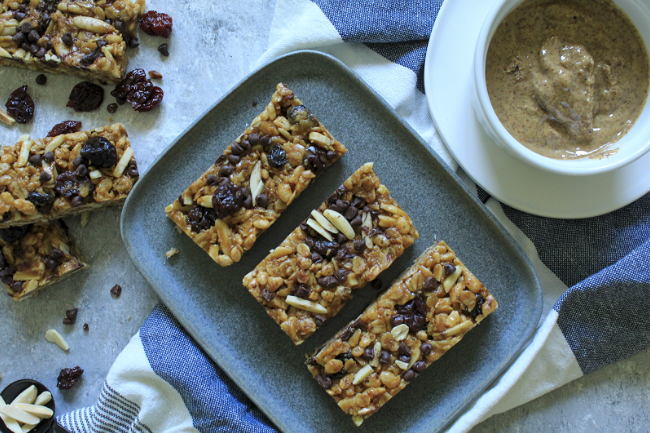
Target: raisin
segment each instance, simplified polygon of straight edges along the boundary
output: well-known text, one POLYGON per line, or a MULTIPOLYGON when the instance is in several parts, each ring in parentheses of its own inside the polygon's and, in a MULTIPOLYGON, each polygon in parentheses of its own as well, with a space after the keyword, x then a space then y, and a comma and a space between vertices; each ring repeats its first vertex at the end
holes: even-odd
POLYGON ((60 371, 57 382, 57 386, 59 389, 63 389, 67 390, 73 387, 81 377, 84 371, 84 370, 77 366, 73 368, 65 368, 60 371))
POLYGON ((193 231, 197 233, 201 232, 210 228, 215 224, 216 219, 216 212, 212 209, 205 208, 201 206, 196 205, 188 212, 188 221, 193 231))
POLYGON ((80 131, 82 126, 82 122, 70 120, 66 120, 54 126, 50 132, 48 133, 47 137, 53 137, 64 134, 72 133, 80 131))
POLYGON ((295 105, 287 110, 287 118, 291 124, 299 124, 301 128, 305 129, 309 129, 314 126, 318 126, 318 122, 311 112, 303 105, 295 105))
POLYGON ((78 84, 73 88, 69 97, 69 100, 66 106, 72 108, 78 112, 87 112, 95 110, 101 106, 104 98, 104 92, 103 88, 93 83, 85 81, 78 84))
POLYGON ((83 189, 88 189, 88 197, 91 193, 94 186, 88 177, 80 177, 73 171, 66 171, 58 176, 56 179, 55 191, 59 194, 66 198, 72 198, 79 195, 83 189))
POLYGON ((277 145, 272 148, 268 154, 268 161, 272 168, 282 168, 287 162, 286 154, 284 150, 281 146, 277 145))
POLYGON ((485 302, 485 300, 479 293, 475 294, 476 299, 476 303, 474 308, 470 311, 465 310, 470 316, 475 318, 477 316, 482 314, 482 306, 485 302))
POLYGON ((173 19, 168 15, 163 13, 159 13, 155 11, 150 11, 144 14, 140 20, 140 28, 146 33, 151 36, 160 36, 164 38, 168 38, 172 31, 173 19))
POLYGON ((11 93, 11 94, 6 104, 7 113, 15 119, 19 124, 25 124, 31 121, 34 115, 35 105, 31 97, 27 94, 28 86, 22 86, 11 93))
POLYGON ((318 175, 322 172, 325 167, 325 162, 327 161, 326 154, 320 149, 314 146, 309 146, 306 150, 303 159, 303 164, 305 168, 311 171, 316 175, 318 175))
POLYGON ((158 106, 162 101, 164 96, 164 92, 160 87, 154 86, 150 94, 145 102, 140 104, 134 104, 133 102, 129 101, 134 109, 139 112, 147 112, 152 110, 158 106))
POLYGON ((217 218, 222 219, 237 212, 242 207, 244 199, 243 189, 234 184, 227 178, 223 178, 223 179, 215 191, 212 198, 213 209, 215 210, 217 218))
POLYGON ((0 237, 3 241, 8 242, 14 242, 20 240, 25 234, 32 225, 21 225, 23 226, 11 227, 4 229, 0 229, 0 237))
POLYGON ((82 157, 90 161, 90 165, 101 168, 108 168, 113 166, 117 163, 118 159, 116 148, 110 141, 103 137, 97 136, 92 137, 83 145, 80 153, 82 157))
POLYGON ((141 112, 146 112, 151 110, 158 106, 162 101, 164 93, 160 87, 154 86, 150 79, 146 79, 146 72, 142 69, 136 69, 127 73, 122 83, 121 81, 111 93, 117 100, 118 104, 123 104, 128 101, 134 110, 141 112))
POLYGON ((49 194, 45 192, 41 192, 33 191, 27 196, 27 200, 33 203, 34 205, 39 207, 44 206, 53 201, 55 198, 53 194, 49 194))

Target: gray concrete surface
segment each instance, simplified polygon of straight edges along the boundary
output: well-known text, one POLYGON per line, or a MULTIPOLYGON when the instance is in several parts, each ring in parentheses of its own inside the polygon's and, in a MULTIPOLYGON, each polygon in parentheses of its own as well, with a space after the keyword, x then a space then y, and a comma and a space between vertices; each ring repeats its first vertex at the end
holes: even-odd
MULTIPOLYGON (((89 270, 52 287, 35 299, 15 304, 6 296, 0 296, 0 376, 0 389, 19 378, 29 377, 44 382, 54 393, 60 413, 91 405, 96 401, 105 377, 114 359, 136 332, 158 300, 131 263, 119 236, 120 209, 94 212, 87 227, 81 229, 78 216, 66 220, 91 265, 89 270), (81 365, 85 370, 84 379, 77 388, 60 394, 56 388, 56 377, 60 368, 81 365), (44 340, 44 335, 48 328, 59 329, 72 346, 68 354, 44 340), (63 326, 62 321, 66 309, 79 307, 77 325, 63 326), (112 298, 108 290, 118 282, 124 289, 120 299, 112 298), (90 325, 89 333, 82 330, 83 322, 90 325)), ((106 105, 114 100, 107 94, 113 86, 106 86, 106 99, 101 109, 93 113, 75 113, 65 106, 70 89, 80 80, 70 77, 50 75, 47 87, 37 86, 34 81, 37 73, 7 68, 0 70, 0 100, 4 103, 10 92, 27 83, 37 106, 35 120, 26 126, 0 127, 0 143, 12 145, 21 134, 43 137, 54 124, 67 119, 83 120, 85 129, 117 121, 124 123, 129 132, 140 168, 143 173, 158 153, 222 95, 248 73, 255 61, 265 48, 275 0, 242 0, 235 2, 180 0, 171 10, 170 3, 162 0, 148 0, 148 9, 171 13, 174 19, 174 31, 169 41, 142 35, 140 48, 131 52, 130 68, 139 67, 161 71, 165 99, 161 109, 148 113, 136 113, 124 105, 112 116, 107 113, 106 105), (163 42, 170 42, 170 58, 162 58, 155 48, 163 42)), ((473 433, 544 431, 561 432, 650 431, 650 349, 638 355, 602 369, 524 405, 491 418, 473 429, 473 433)))

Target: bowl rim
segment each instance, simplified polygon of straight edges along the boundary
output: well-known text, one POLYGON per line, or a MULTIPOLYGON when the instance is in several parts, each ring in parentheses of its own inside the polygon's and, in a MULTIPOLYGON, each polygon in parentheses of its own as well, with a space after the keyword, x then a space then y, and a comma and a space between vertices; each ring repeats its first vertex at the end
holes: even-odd
MULTIPOLYGON (((542 170, 565 175, 592 175, 605 173, 629 164, 650 151, 650 135, 644 139, 645 143, 634 151, 616 160, 609 158, 598 159, 601 164, 593 164, 580 166, 580 161, 594 161, 588 157, 564 160, 547 157, 532 151, 514 138, 501 122, 495 112, 488 93, 485 73, 487 53, 493 34, 506 16, 526 0, 496 0, 489 12, 480 30, 475 49, 473 66, 474 92, 477 97, 478 107, 482 111, 483 117, 491 129, 493 138, 505 147, 507 151, 523 161, 542 170), (509 1, 513 3, 504 14, 503 9, 509 1), (496 18, 503 12, 503 16, 495 26, 496 18)), ((640 119, 637 118, 632 127, 614 146, 624 141, 640 119)), ((649 15, 650 8, 633 0, 630 1, 637 7, 644 8, 649 15)), ((646 97, 644 108, 650 106, 650 88, 649 93, 646 97)), ((650 59, 650 47, 642 37, 643 42, 650 59)), ((637 27, 632 18, 627 14, 633 25, 637 27)), ((619 9, 618 0, 612 0, 619 9)))

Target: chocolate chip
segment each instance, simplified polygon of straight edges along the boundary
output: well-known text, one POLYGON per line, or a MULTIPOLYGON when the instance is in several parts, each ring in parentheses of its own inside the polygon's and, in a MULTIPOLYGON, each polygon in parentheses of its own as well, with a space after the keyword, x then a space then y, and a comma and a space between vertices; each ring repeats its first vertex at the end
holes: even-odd
POLYGON ((410 356, 411 354, 411 352, 407 345, 403 340, 402 342, 400 342, 398 349, 398 353, 402 355, 406 355, 410 356))
POLYGON ((252 147, 250 142, 248 140, 244 139, 242 139, 239 144, 242 148, 244 152, 244 153, 248 153, 252 147))
POLYGON ((253 146, 257 145, 260 139, 259 134, 255 133, 251 133, 250 135, 249 133, 248 140, 252 147, 253 146))
POLYGON ((435 290, 440 286, 440 283, 433 277, 427 277, 423 282, 422 290, 426 291, 430 291, 435 290))
POLYGON ((88 175, 88 170, 86 166, 87 165, 81 164, 77 167, 76 171, 76 175, 80 177, 84 177, 88 175))
POLYGON ((351 327, 347 327, 346 330, 341 333, 340 338, 343 341, 348 341, 354 332, 354 329, 351 327))
POLYGON ((212 174, 211 174, 207 176, 206 180, 206 184, 210 186, 213 186, 217 184, 219 180, 218 177, 212 174))
POLYGON ((54 161, 55 156, 53 152, 50 151, 43 154, 43 158, 45 162, 50 163, 53 161, 54 161))
POLYGON ((414 307, 414 301, 412 300, 402 305, 396 305, 395 308, 398 313, 405 315, 411 315, 415 312, 414 307))
MULTIPOLYGON (((42 47, 40 47, 34 55, 38 58, 43 58, 47 52, 46 48, 42 47)), ((38 81, 37 84, 39 84, 38 81)), ((45 84, 44 82, 43 84, 45 84)))
POLYGON ((167 43, 162 43, 158 48, 159 53, 166 57, 169 56, 168 45, 167 43))
POLYGON ((52 209, 53 205, 53 202, 52 202, 42 206, 41 206, 37 208, 38 212, 39 212, 46 215, 50 213, 52 209))
POLYGON ((427 311, 426 304, 426 300, 421 296, 417 296, 414 300, 414 308, 416 312, 424 316, 426 316, 427 311))
POLYGON ((22 291, 23 282, 19 281, 13 281, 10 285, 10 289, 15 293, 21 293, 22 291))
POLYGON ((339 155, 335 152, 330 150, 331 151, 327 151, 326 156, 327 160, 330 161, 336 158, 339 155))
POLYGON ((226 160, 227 159, 225 154, 221 154, 217 159, 216 158, 215 165, 218 166, 224 163, 226 160))
POLYGON ((74 196, 71 200, 71 206, 74 207, 78 207, 82 205, 83 205, 83 201, 81 197, 77 196, 74 196))
POLYGON ((352 200, 352 201, 351 205, 357 208, 357 209, 361 209, 365 205, 365 201, 363 198, 356 196, 354 196, 352 200))
POLYGON ((313 248, 315 244, 315 240, 312 238, 309 237, 304 240, 305 244, 311 249, 313 248))
POLYGON ((404 316, 400 314, 395 314, 397 315, 392 316, 390 320, 392 327, 394 327, 405 323, 405 318, 404 316))
POLYGON ((21 32, 17 32, 12 38, 12 41, 18 45, 20 46, 24 41, 25 43, 25 34, 21 32))
POLYGON ((227 177, 231 175, 235 171, 235 167, 231 165, 225 165, 219 168, 218 175, 221 177, 227 177))
POLYGON ((114 103, 110 103, 112 104, 108 104, 107 109, 107 110, 110 114, 114 114, 117 110, 118 108, 118 104, 114 103))
POLYGON ((74 323, 68 318, 64 318, 63 320, 63 324, 66 325, 71 325, 74 323))
POLYGON ((33 27, 31 23, 30 22, 26 22, 19 26, 20 31, 24 33, 28 33, 32 31, 33 29, 33 27))
POLYGON ((403 378, 405 381, 409 382, 416 378, 419 375, 411 369, 404 373, 403 378))
POLYGON ((344 212, 344 216, 347 220, 351 220, 354 218, 358 215, 358 210, 356 207, 351 206, 344 212))
POLYGON ((25 41, 21 43, 20 46, 22 49, 28 52, 31 50, 31 44, 29 42, 25 41))
POLYGON ((28 34, 27 36, 27 40, 30 42, 35 42, 39 40, 40 38, 40 37, 39 33, 35 30, 31 30, 28 34))
POLYGON ((265 135, 259 139, 259 143, 262 145, 265 150, 267 150, 267 148, 271 146, 271 137, 267 135, 265 135))
POLYGON ((337 238, 336 240, 339 245, 342 244, 346 243, 348 239, 347 238, 346 236, 341 233, 339 233, 337 234, 337 238))
POLYGON ((84 323, 83 328, 84 331, 89 331, 89 325, 86 323, 84 323))
POLYGON ((110 291, 111 295, 115 297, 120 297, 122 291, 122 287, 118 284, 117 284, 113 286, 110 291))
POLYGON ((423 355, 421 356, 426 356, 430 354, 431 353, 433 349, 431 344, 427 342, 423 343, 422 343, 420 347, 420 353, 423 355))
POLYGON ((31 155, 28 160, 30 164, 37 166, 42 164, 42 159, 41 155, 35 154, 33 155, 31 155))
POLYGON ((318 263, 322 261, 323 259, 323 257, 321 255, 316 252, 312 252, 312 256, 311 259, 313 263, 318 263))
POLYGON ((363 252, 366 248, 366 245, 364 240, 362 239, 355 239, 353 243, 353 247, 355 251, 359 252, 363 252))
POLYGON ((242 206, 246 209, 250 209, 253 207, 252 198, 251 196, 247 196, 242 203, 242 206))
POLYGON ((346 269, 341 268, 337 270, 334 275, 336 279, 342 283, 347 280, 347 275, 351 272, 346 270, 346 269))
MULTIPOLYGON (((96 41, 96 46, 100 48, 101 48, 107 45, 107 42, 105 40, 101 39, 100 39, 96 41)), ((104 83, 102 84, 106 84, 108 83, 104 83)))
POLYGON ((237 155, 238 156, 244 153, 244 149, 243 148, 239 143, 235 142, 231 145, 231 151, 233 155, 237 155))
POLYGON ((389 364, 391 359, 391 357, 390 353, 384 350, 383 349, 380 353, 379 358, 379 362, 383 364, 389 364))
POLYGON ((134 177, 139 177, 139 173, 138 169, 137 164, 135 161, 131 161, 131 162, 128 167, 127 172, 128 175, 133 178, 134 177))
POLYGON ((403 362, 408 364, 410 361, 411 360, 411 356, 409 355, 400 355, 397 359, 403 362))
POLYGON ((10 275, 6 276, 2 276, 0 273, 0 281, 1 281, 6 285, 10 286, 12 284, 13 280, 12 276, 10 275))
POLYGON ((78 158, 74 158, 72 162, 74 167, 76 168, 84 163, 84 158, 80 157, 76 157, 78 158))
POLYGON ((261 194, 256 197, 256 199, 257 205, 263 208, 265 208, 268 206, 269 200, 267 195, 265 194, 261 194))
POLYGON ((40 48, 37 44, 33 43, 31 43, 29 49, 30 53, 35 54, 37 53, 40 48))
POLYGON ((46 270, 51 270, 55 269, 58 265, 57 261, 48 258, 43 259, 46 270))
POLYGON ((369 347, 367 347, 361 356, 361 358, 367 361, 374 359, 374 352, 373 348, 369 347))
POLYGON ((123 19, 118 17, 115 21, 114 25, 115 29, 122 33, 124 33, 126 28, 125 29, 125 24, 123 19))
POLYGON ((426 326, 426 318, 423 316, 417 314, 408 319, 408 320, 406 324, 409 326, 409 330, 411 333, 415 333, 422 329, 426 326))
POLYGON ((43 74, 39 74, 36 78, 35 80, 38 85, 45 85, 47 82, 47 77, 43 74))
POLYGON ((134 36, 128 40, 127 44, 129 48, 136 48, 140 45, 139 40, 136 36, 134 36))
POLYGON ((65 254, 60 249, 54 248, 53 248, 49 254, 49 258, 59 263, 61 263, 65 258, 65 254))
POLYGON ((356 215, 350 222, 350 225, 353 227, 357 227, 361 225, 362 224, 362 220, 360 215, 356 215))
POLYGON ((73 40, 72 36, 70 32, 66 32, 61 38, 62 42, 67 46, 71 46, 73 44, 73 40))
POLYGON ((317 279, 318 284, 322 287, 331 288, 337 287, 339 283, 335 276, 327 276, 326 277, 322 277, 317 279))
POLYGON ((15 269, 10 265, 9 265, 4 268, 5 269, 0 270, 0 277, 4 277, 13 275, 15 273, 15 269))
POLYGON ((263 289, 260 294, 262 298, 268 302, 269 302, 275 298, 275 294, 271 292, 266 289, 263 289))
POLYGON ((19 22, 20 22, 25 19, 26 15, 27 14, 23 11, 16 11, 14 14, 14 18, 19 22))
POLYGON ((322 387, 322 388, 327 389, 331 388, 332 384, 332 380, 323 373, 320 373, 316 378, 317 383, 322 387))
POLYGON ((425 370, 426 366, 426 363, 422 361, 418 361, 413 365, 412 369, 417 373, 420 373, 425 370))
POLYGON ((326 200, 326 204, 327 202, 328 206, 335 203, 338 197, 337 193, 335 192, 334 191, 326 200))
POLYGON ((371 287, 376 290, 380 290, 382 287, 382 283, 380 280, 376 279, 371 282, 371 287))
POLYGON ((231 164, 236 165, 241 159, 241 157, 237 155, 233 154, 229 154, 231 155, 228 155, 228 159, 231 164))
POLYGON ((445 263, 444 268, 445 271, 447 275, 451 275, 452 274, 456 271, 456 267, 453 265, 449 263, 445 263))
POLYGON ((294 296, 296 296, 300 298, 307 299, 309 296, 311 292, 307 287, 302 284, 298 284, 294 291, 294 296))

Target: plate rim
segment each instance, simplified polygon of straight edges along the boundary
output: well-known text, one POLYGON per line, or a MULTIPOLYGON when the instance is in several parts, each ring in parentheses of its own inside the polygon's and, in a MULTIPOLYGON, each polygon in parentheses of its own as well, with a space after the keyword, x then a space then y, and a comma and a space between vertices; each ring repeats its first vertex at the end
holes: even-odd
MULTIPOLYGON (((226 92, 173 140, 151 163, 139 180, 143 180, 160 161, 200 122, 218 105, 249 80, 268 67, 293 56, 315 56, 332 63, 349 73, 351 79, 375 96, 380 104, 392 114, 397 121, 411 133, 422 148, 439 162, 446 171, 477 205, 478 209, 493 223, 494 227, 508 244, 520 258, 536 289, 531 296, 536 301, 534 313, 526 331, 527 336, 519 341, 519 347, 497 372, 495 370, 492 380, 482 385, 472 397, 452 410, 441 425, 441 430, 452 421, 477 397, 499 377, 517 358, 534 336, 543 308, 543 295, 539 278, 529 258, 515 239, 450 167, 433 150, 428 147, 416 131, 370 86, 349 67, 339 59, 327 53, 315 50, 297 50, 277 57, 252 71, 226 92)), ((196 343, 271 421, 282 430, 290 431, 290 427, 266 405, 237 373, 212 350, 191 321, 186 320, 181 314, 178 318, 174 313, 175 307, 168 304, 169 300, 165 292, 157 287, 150 278, 149 274, 134 255, 135 250, 127 234, 128 230, 125 214, 129 211, 139 189, 144 188, 145 182, 138 181, 124 203, 120 218, 120 233, 129 256, 145 280, 196 343)))

